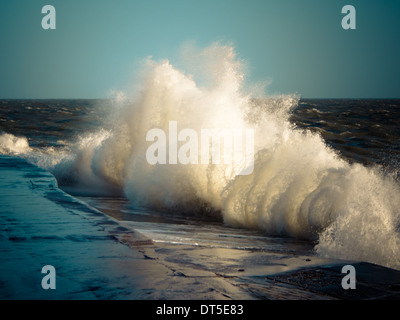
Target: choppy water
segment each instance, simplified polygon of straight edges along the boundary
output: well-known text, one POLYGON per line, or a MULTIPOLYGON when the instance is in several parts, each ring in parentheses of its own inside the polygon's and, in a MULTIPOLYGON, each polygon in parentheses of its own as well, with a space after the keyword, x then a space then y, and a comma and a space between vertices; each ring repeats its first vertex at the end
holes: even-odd
POLYGON ((165 61, 159 63, 150 61, 143 72, 140 89, 127 99, 109 100, 1 100, 0 117, 0 153, 22 157, 53 173, 63 189, 84 199, 92 205, 129 223, 134 228, 161 242, 182 243, 293 251, 313 250, 321 256, 355 260, 364 260, 400 269, 400 212, 400 197, 398 175, 400 152, 400 100, 321 100, 299 99, 292 95, 256 98, 244 90, 241 69, 229 47, 207 49, 213 62, 208 86, 199 86, 195 80, 165 61), (253 174, 244 176, 233 175, 230 165, 149 165, 145 157, 149 143, 145 138, 148 131, 155 127, 168 132, 169 121, 177 121, 180 129, 222 128, 231 129, 250 127, 255 130, 255 156, 253 174))
MULTIPOLYGON (((301 99, 289 119, 299 128, 307 128, 322 135, 327 145, 332 147, 347 161, 361 164, 370 167, 378 165, 385 171, 393 173, 397 177, 400 154, 400 100, 325 100, 301 99)), ((309 254, 315 244, 291 238, 271 237, 260 230, 233 229, 223 224, 218 217, 191 217, 177 214, 173 215, 144 208, 134 208, 125 196, 114 194, 110 197, 104 194, 88 196, 72 186, 62 173, 59 180, 61 187, 102 211, 119 220, 129 222, 130 226, 158 242, 188 244, 205 246, 288 252, 294 252, 298 254, 309 254)), ((29 147, 46 154, 50 149, 56 154, 66 152, 77 141, 77 137, 97 130, 97 125, 106 114, 113 102, 105 100, 1 100, 0 118, 2 134, 0 147, 3 153, 12 154, 16 145, 5 138, 7 132, 15 137, 26 137, 29 147)), ((17 155, 30 158, 34 161, 44 161, 39 157, 35 157, 26 152, 27 145, 22 145, 22 153, 17 155)))

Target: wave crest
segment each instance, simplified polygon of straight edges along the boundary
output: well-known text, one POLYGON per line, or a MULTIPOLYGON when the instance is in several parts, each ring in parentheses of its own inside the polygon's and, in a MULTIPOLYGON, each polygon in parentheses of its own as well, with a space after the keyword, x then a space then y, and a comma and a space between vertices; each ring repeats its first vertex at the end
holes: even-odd
MULTIPOLYGON (((318 134, 297 129, 288 119, 298 100, 296 94, 253 98, 259 90, 244 89, 243 65, 235 56, 233 48, 216 44, 197 53, 186 56, 186 64, 192 63, 193 70, 201 70, 202 86, 198 85, 196 75, 188 75, 177 69, 168 61, 147 61, 141 74, 139 89, 114 105, 107 123, 108 131, 103 129, 79 140, 71 150, 67 159, 47 168, 60 176, 64 172, 75 172, 75 181, 90 188, 121 191, 136 205, 142 205, 163 209, 179 210, 191 213, 208 211, 218 215, 229 225, 261 229, 270 234, 310 239, 317 242, 315 249, 319 254, 331 257, 374 262, 400 269, 399 209, 400 205, 399 186, 389 177, 384 175, 376 168, 367 168, 357 164, 350 164, 338 156, 318 134), (233 175, 231 165, 150 165, 146 160, 146 150, 150 144, 146 141, 146 133, 155 127, 168 132, 169 121, 177 121, 180 128, 190 128, 199 131, 203 128, 220 128, 233 129, 249 127, 255 130, 255 162, 253 174, 246 176, 233 175)), ((3 135, 0 141, 0 151, 7 153, 12 151, 29 152, 28 142, 3 135)))

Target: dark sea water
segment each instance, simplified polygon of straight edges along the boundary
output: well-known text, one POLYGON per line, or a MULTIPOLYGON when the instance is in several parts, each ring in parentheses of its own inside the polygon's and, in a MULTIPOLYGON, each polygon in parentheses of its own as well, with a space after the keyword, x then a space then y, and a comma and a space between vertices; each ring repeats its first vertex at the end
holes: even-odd
MULTIPOLYGON (((216 196, 204 196, 201 201, 191 200, 188 211, 186 192, 181 198, 175 179, 197 180, 191 175, 183 176, 178 172, 168 173, 166 180, 155 180, 153 175, 131 175, 133 171, 117 170, 131 158, 118 156, 135 149, 134 126, 141 126, 142 120, 128 117, 129 113, 121 112, 121 107, 111 100, 0 100, 0 153, 23 158, 53 173, 62 189, 115 218, 125 222, 156 241, 183 244, 236 247, 291 251, 300 253, 311 252, 320 245, 318 253, 341 258, 336 245, 346 248, 347 241, 354 243, 354 248, 344 250, 343 259, 363 259, 398 268, 397 248, 398 244, 399 211, 396 207, 400 160, 400 100, 301 99, 291 107, 284 119, 289 137, 275 140, 272 159, 256 159, 255 173, 259 180, 250 191, 230 192, 224 200, 234 198, 255 208, 253 213, 241 216, 232 213, 220 214, 221 206, 212 204, 216 196), (177 191, 155 199, 152 188, 168 189, 165 183, 171 183, 171 189, 177 191), (356 243, 348 235, 359 227, 365 238, 356 243), (197 211, 198 206, 206 206, 207 215, 190 215, 190 208, 197 211), (162 199, 175 212, 171 215, 158 205, 162 199), (377 195, 366 207, 371 208, 371 215, 363 206, 364 199, 371 199, 371 195, 377 195), (375 213, 391 225, 380 228, 375 213), (314 187, 309 185, 314 182, 307 178, 315 173, 319 180, 314 187), (300 208, 295 221, 290 218, 290 211, 296 212, 296 205, 300 208), (375 232, 386 235, 382 239, 376 238, 375 232), (359 218, 357 207, 367 218, 359 218), (142 197, 147 201, 137 201, 137 193, 142 197), (350 217, 345 224, 342 218, 345 214, 350 217), (394 202, 387 205, 386 197, 390 197, 394 202), (360 181, 360 186, 353 187, 354 180, 360 181), (117 132, 118 139, 108 144, 117 132), (123 130, 121 119, 129 126, 123 130), (355 253, 371 249, 360 256, 355 253), (289 141, 288 148, 279 148, 289 141), (290 179, 278 180, 287 174, 290 179), (180 203, 186 210, 179 211, 180 203), (331 150, 336 156, 330 159, 331 150), (392 190, 394 197, 385 191, 392 190), (281 195, 278 200, 272 194, 281 195), (307 223, 302 220, 307 214, 307 223), (153 201, 156 205, 147 205, 153 201)), ((280 122, 274 118, 280 110, 267 112, 264 120, 268 128, 280 122)), ((237 178, 238 189, 245 184, 237 178)), ((231 206, 223 202, 222 211, 231 206)))
MULTIPOLYGON (((400 99, 301 99, 289 119, 299 128, 306 128, 321 135, 329 146, 331 146, 350 162, 357 162, 367 165, 379 164, 389 169, 398 170, 400 155, 400 99)), ((72 141, 78 136, 96 130, 100 122, 112 105, 112 101, 106 100, 1 100, 0 105, 0 128, 1 132, 27 137, 30 145, 34 147, 52 147, 59 148, 72 141)))
POLYGON ((295 109, 291 119, 296 125, 302 128, 308 128, 313 131, 320 133, 330 147, 331 146, 350 162, 358 162, 367 165, 379 164, 389 169, 397 170, 399 166, 400 144, 400 100, 377 100, 373 99, 363 100, 342 100, 326 99, 324 100, 301 100, 298 107, 295 109))

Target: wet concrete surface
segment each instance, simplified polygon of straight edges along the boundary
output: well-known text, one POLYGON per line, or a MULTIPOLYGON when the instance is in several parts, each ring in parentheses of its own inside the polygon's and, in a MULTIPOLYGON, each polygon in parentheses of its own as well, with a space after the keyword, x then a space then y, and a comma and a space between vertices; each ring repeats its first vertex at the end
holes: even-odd
POLYGON ((348 262, 298 255, 287 255, 274 252, 223 248, 210 248, 198 246, 156 243, 114 219, 61 191, 52 175, 22 160, 0 156, 0 299, 7 300, 93 300, 250 300, 254 299, 285 300, 319 300, 400 299, 400 271, 364 262, 348 262), (356 289, 343 289, 341 283, 345 274, 341 273, 342 267, 350 263, 356 268, 356 289), (41 283, 44 276, 41 272, 44 265, 53 265, 56 271, 56 289, 43 289, 41 283))

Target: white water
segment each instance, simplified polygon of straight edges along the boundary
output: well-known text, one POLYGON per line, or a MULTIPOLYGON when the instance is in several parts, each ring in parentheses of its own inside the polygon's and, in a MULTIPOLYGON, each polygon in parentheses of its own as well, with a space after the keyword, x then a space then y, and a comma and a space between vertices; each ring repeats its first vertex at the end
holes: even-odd
POLYGON ((192 61, 194 70, 201 71, 200 76, 186 74, 165 61, 147 61, 138 80, 133 87, 139 88, 114 105, 108 123, 109 131, 102 129, 77 140, 68 152, 57 154, 31 149, 22 138, 2 135, 0 139, 0 152, 23 156, 55 173, 56 177, 71 176, 81 187, 105 193, 122 190, 134 205, 142 205, 154 208, 179 210, 188 214, 197 212, 200 205, 205 204, 221 214, 225 223, 229 225, 260 229, 269 234, 317 240, 316 252, 325 257, 367 261, 400 269, 399 249, 400 197, 399 186, 377 169, 347 163, 328 147, 319 135, 295 129, 288 119, 299 98, 295 96, 264 97, 259 100, 250 99, 260 92, 244 87, 244 68, 235 56, 234 50, 227 46, 214 45, 187 57, 187 66, 192 61), (253 174, 246 176, 235 176, 230 165, 149 165, 146 160, 146 151, 150 144, 145 138, 149 129, 158 128, 168 132, 169 121, 177 121, 179 128, 189 128, 199 131, 204 128, 251 128, 255 130, 255 165, 253 174))

